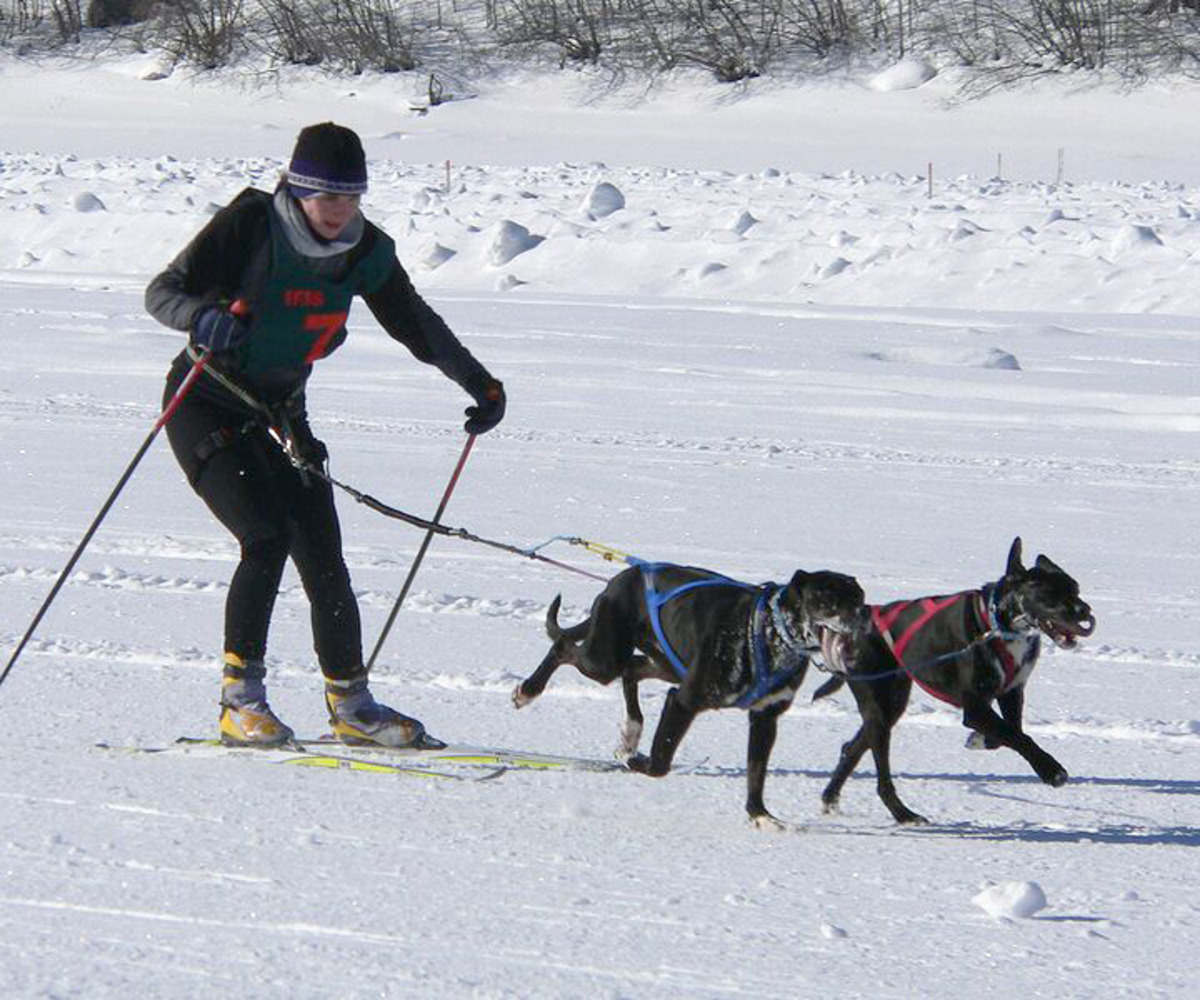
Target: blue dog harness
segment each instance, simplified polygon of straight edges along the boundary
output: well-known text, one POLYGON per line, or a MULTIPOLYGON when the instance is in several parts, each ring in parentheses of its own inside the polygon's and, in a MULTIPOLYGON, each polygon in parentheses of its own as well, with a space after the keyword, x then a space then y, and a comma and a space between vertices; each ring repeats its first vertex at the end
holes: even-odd
POLYGON ((655 575, 658 570, 677 567, 669 563, 650 563, 630 556, 628 561, 642 571, 649 619, 660 648, 682 682, 690 671, 667 639, 661 620, 661 609, 674 598, 699 588, 720 586, 731 587, 758 594, 751 622, 752 673, 750 687, 732 703, 735 707, 748 708, 784 687, 806 667, 809 659, 807 653, 812 647, 804 645, 788 624, 779 605, 785 587, 770 583, 759 585, 749 584, 716 574, 682 584, 662 593, 656 586, 655 575), (774 665, 765 634, 767 618, 772 619, 789 652, 779 665, 774 665))

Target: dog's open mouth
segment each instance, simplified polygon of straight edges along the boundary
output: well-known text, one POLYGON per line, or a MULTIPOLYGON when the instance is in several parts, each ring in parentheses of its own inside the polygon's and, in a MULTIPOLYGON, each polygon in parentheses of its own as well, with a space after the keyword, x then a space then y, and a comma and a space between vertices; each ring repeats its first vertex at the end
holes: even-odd
POLYGON ((849 636, 845 633, 826 626, 822 625, 818 627, 818 638, 822 657, 827 669, 836 673, 844 673, 849 670, 852 660, 851 650, 852 646, 849 636))
POLYGON ((1050 619, 1038 619, 1038 626, 1060 649, 1072 649, 1076 646, 1079 639, 1089 637, 1095 631, 1095 618, 1090 614, 1076 622, 1062 621, 1050 619))

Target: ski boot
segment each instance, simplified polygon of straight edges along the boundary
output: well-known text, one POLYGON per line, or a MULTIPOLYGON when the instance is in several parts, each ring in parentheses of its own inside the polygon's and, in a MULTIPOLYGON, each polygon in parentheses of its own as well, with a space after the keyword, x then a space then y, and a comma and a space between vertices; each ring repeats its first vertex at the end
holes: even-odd
POLYGON ((228 746, 270 748, 282 746, 294 740, 294 732, 276 716, 267 703, 264 680, 265 668, 261 661, 244 661, 236 654, 227 652, 224 656, 219 730, 222 744, 228 746))
POLYGON ((424 725, 418 720, 405 716, 391 708, 376 702, 368 687, 366 676, 347 681, 326 680, 326 701, 332 733, 340 742, 351 745, 373 745, 394 748, 421 748, 444 745, 426 735, 424 725))

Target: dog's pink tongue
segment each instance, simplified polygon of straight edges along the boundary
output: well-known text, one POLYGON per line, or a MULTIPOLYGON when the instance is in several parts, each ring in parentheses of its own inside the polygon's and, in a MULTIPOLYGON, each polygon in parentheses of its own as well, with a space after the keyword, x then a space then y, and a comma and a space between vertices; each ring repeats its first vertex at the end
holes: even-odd
POLYGON ((828 668, 835 671, 841 672, 845 670, 845 655, 846 641, 845 637, 828 629, 821 629, 820 644, 823 657, 828 668))

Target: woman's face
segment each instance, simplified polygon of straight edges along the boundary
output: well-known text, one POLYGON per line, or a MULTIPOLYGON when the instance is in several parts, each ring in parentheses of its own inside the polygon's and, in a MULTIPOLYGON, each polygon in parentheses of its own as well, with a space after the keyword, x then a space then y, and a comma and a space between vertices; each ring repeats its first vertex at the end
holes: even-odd
POLYGON ((314 196, 298 199, 310 227, 320 237, 327 240, 337 239, 359 209, 360 195, 336 195, 323 193, 314 196))

